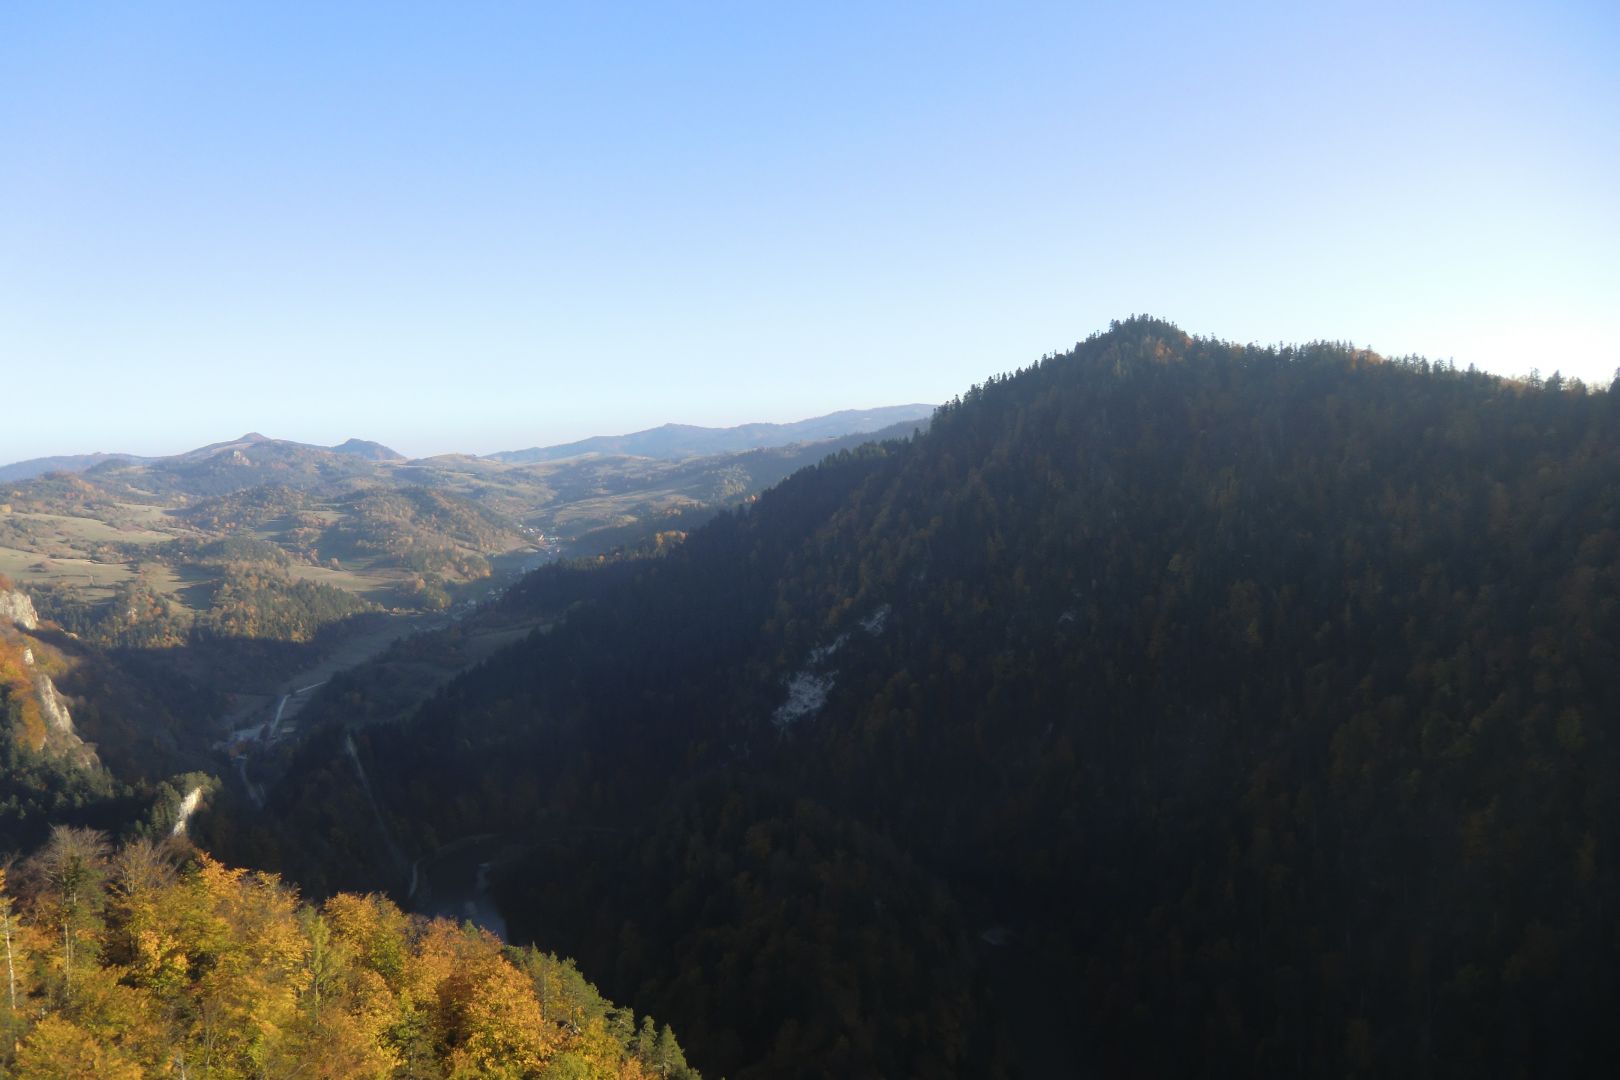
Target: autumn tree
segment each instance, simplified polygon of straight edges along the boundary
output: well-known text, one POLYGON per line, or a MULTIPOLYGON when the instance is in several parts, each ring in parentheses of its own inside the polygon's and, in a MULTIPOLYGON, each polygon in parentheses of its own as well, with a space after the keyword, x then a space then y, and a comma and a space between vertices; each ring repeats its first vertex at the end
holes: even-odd
POLYGON ((94 830, 65 826, 55 826, 44 849, 34 857, 33 870, 42 885, 35 901, 39 915, 59 934, 62 997, 71 1000, 80 940, 86 929, 93 927, 105 900, 101 887, 107 872, 108 843, 104 835, 94 830))

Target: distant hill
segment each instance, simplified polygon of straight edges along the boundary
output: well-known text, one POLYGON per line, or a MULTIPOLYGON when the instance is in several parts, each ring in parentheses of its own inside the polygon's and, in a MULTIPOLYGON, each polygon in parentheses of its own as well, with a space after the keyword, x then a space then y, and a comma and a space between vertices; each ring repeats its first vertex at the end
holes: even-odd
MULTIPOLYGON (((164 469, 183 463, 203 462, 233 452, 242 456, 255 449, 270 456, 266 459, 285 463, 294 457, 324 454, 335 454, 370 462, 403 462, 406 457, 380 443, 352 438, 339 445, 328 447, 269 438, 256 432, 251 432, 238 439, 216 443, 177 454, 153 457, 98 452, 89 454, 42 457, 0 466, 0 482, 27 480, 53 472, 82 473, 101 467, 151 466, 164 469)), ((241 457, 231 459, 240 464, 241 457)))
POLYGON ((780 446, 870 432, 909 421, 926 421, 933 413, 934 405, 910 404, 859 410, 845 410, 786 424, 757 423, 725 428, 670 424, 625 435, 593 437, 571 443, 486 455, 491 459, 509 463, 551 462, 589 455, 612 456, 636 456, 667 459, 677 459, 780 446))
POLYGON ((373 441, 350 438, 344 442, 330 448, 333 452, 353 456, 372 461, 405 461, 405 457, 387 446, 373 441))
POLYGON ((383 460, 404 460, 398 456, 380 459, 361 453, 270 438, 251 432, 237 440, 213 444, 186 453, 134 463, 116 460, 101 463, 85 473, 100 485, 116 493, 122 486, 137 491, 196 496, 210 496, 243 490, 260 484, 273 483, 302 490, 327 489, 352 481, 368 480, 383 460))
POLYGON ((51 472, 62 472, 79 473, 108 461, 140 462, 150 460, 133 455, 101 453, 43 457, 0 466, 0 482, 28 480, 51 472))

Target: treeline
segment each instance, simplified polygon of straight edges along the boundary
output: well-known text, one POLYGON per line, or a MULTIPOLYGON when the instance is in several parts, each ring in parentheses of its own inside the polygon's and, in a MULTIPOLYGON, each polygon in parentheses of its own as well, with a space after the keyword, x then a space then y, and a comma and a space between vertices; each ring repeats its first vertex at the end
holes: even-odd
POLYGON ((257 564, 228 563, 214 588, 206 611, 196 617, 196 630, 202 634, 225 638, 266 638, 279 641, 304 642, 312 640, 321 626, 376 609, 375 605, 346 591, 316 582, 291 579, 284 574, 257 564))
POLYGON ((313 908, 273 876, 234 870, 185 845, 137 840, 115 851, 93 830, 57 826, 41 849, 9 875, 0 873, 0 939, 5 976, 0 1003, 0 1070, 39 1080, 137 1080, 160 1077, 450 1078, 695 1077, 671 1031, 604 1000, 570 962, 532 949, 510 949, 482 930, 408 916, 378 896, 338 895, 313 908))
POLYGON ((116 586, 110 598, 98 601, 90 599, 80 588, 68 584, 46 583, 31 585, 29 590, 40 617, 101 648, 166 649, 185 644, 190 638, 193 622, 191 614, 172 597, 154 588, 145 573, 139 573, 116 586))
POLYGON ((18 513, 48 513, 59 512, 109 514, 117 512, 116 500, 102 489, 78 475, 67 472, 51 472, 31 480, 0 486, 0 501, 9 505, 18 513))
MULTIPOLYGON (((280 484, 263 484, 238 491, 197 500, 179 512, 178 516, 202 530, 213 533, 232 532, 245 529, 262 529, 273 525, 286 527, 298 525, 303 515, 310 514, 320 505, 309 493, 280 484)), ((312 517, 312 521, 318 523, 320 519, 312 517)))
MULTIPOLYGON (((409 487, 396 490, 372 490, 352 496, 340 504, 345 516, 331 527, 322 542, 323 553, 381 556, 408 566, 407 559, 425 557, 430 552, 442 552, 446 558, 459 553, 474 554, 503 551, 522 542, 514 524, 495 512, 448 493, 424 487, 409 487)), ((481 572, 488 574, 488 566, 484 564, 481 572)))
POLYGON ((237 561, 223 556, 209 567, 219 575, 206 590, 207 607, 192 613, 168 594, 155 589, 143 574, 119 584, 110 599, 93 603, 78 590, 62 584, 31 587, 40 615, 100 647, 144 650, 173 648, 210 639, 249 638, 303 643, 311 641, 324 626, 378 609, 376 605, 351 593, 323 583, 292 578, 277 560, 237 561))
POLYGON ((274 542, 243 534, 233 534, 217 538, 206 536, 190 536, 170 541, 151 555, 176 565, 221 566, 233 564, 262 564, 267 567, 288 568, 295 561, 286 549, 274 542))
POLYGON ((272 483, 202 500, 182 512, 188 522, 212 534, 170 542, 155 555, 177 564, 253 563, 285 567, 295 560, 336 568, 346 561, 376 566, 395 566, 413 573, 396 591, 402 605, 428 610, 447 608, 452 584, 488 577, 492 570, 486 554, 507 550, 522 541, 514 524, 495 512, 448 493, 418 486, 395 490, 369 489, 323 502, 302 491, 272 483), (247 535, 249 529, 261 531, 268 540, 247 535))

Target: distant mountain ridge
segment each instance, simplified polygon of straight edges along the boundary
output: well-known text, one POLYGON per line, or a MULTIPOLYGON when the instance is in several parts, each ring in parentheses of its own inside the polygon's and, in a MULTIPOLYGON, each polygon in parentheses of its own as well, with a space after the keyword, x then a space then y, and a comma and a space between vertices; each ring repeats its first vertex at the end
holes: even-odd
MULTIPOLYGON (((481 459, 506 464, 544 463, 588 456, 621 456, 676 460, 775 447, 869 433, 898 424, 928 421, 936 406, 921 403, 862 409, 849 409, 790 423, 753 423, 723 429, 671 423, 654 428, 617 436, 597 436, 570 443, 487 454, 481 459)), ((270 450, 279 456, 307 458, 312 454, 333 454, 374 463, 403 463, 411 459, 379 442, 354 437, 332 447, 272 438, 250 431, 243 436, 170 455, 147 456, 102 452, 42 457, 0 465, 0 482, 29 480, 53 472, 84 473, 102 466, 153 465, 194 465, 232 451, 244 454, 253 449, 270 450)))
POLYGON ((52 472, 80 473, 108 461, 141 462, 152 460, 135 455, 98 452, 89 454, 51 456, 25 460, 0 466, 0 482, 27 480, 52 472))
POLYGON ((872 431, 908 421, 927 421, 935 410, 933 405, 916 403, 867 409, 849 409, 790 423, 755 423, 723 428, 715 428, 673 423, 619 436, 597 436, 565 444, 493 453, 485 457, 506 463, 548 462, 589 455, 632 456, 677 459, 780 446, 872 431))
POLYGON ((258 447, 297 453, 331 453, 373 462, 406 461, 405 456, 377 442, 352 438, 331 447, 270 438, 256 432, 250 432, 237 439, 216 443, 172 455, 150 456, 100 452, 78 455, 63 455, 30 459, 0 466, 0 482, 27 480, 53 472, 82 473, 105 466, 180 464, 207 460, 229 451, 243 451, 258 447))
MULTIPOLYGON (((280 544, 298 560, 330 563, 332 550, 316 559, 310 538, 319 535, 347 551, 353 538, 328 515, 348 519, 370 504, 356 499, 391 491, 413 500, 428 490, 451 501, 479 537, 473 545, 482 556, 500 554, 542 535, 563 546, 632 543, 647 523, 657 520, 677 530, 721 506, 732 505, 806 465, 869 441, 906 438, 931 421, 911 418, 872 431, 867 425, 897 410, 840 413, 795 425, 756 425, 761 430, 723 433, 723 444, 762 443, 698 456, 588 453, 547 461, 506 461, 463 454, 408 460, 385 445, 356 438, 328 447, 270 438, 257 431, 169 456, 146 458, 102 454, 76 459, 44 459, 12 469, 13 479, 0 479, 0 504, 22 512, 0 529, 0 562, 19 570, 40 564, 30 580, 52 576, 38 556, 51 553, 122 562, 145 557, 142 552, 89 543, 89 533, 117 544, 127 537, 103 531, 108 524, 128 535, 150 525, 159 533, 200 529, 209 534, 242 526, 267 531, 259 538, 280 544), (72 538, 57 534, 50 514, 76 518, 72 538), (500 522, 493 534, 476 524, 486 514, 500 522)), ((391 526, 372 520, 359 530, 384 547, 401 539, 391 526)), ((381 513, 383 519, 412 516, 400 504, 381 513)), ((381 558, 382 548, 371 548, 366 560, 381 558)), ((898 415, 915 417, 915 409, 900 407, 898 415)), ((460 550, 466 537, 447 543, 460 550)), ((389 549, 389 560, 405 553, 389 549)))

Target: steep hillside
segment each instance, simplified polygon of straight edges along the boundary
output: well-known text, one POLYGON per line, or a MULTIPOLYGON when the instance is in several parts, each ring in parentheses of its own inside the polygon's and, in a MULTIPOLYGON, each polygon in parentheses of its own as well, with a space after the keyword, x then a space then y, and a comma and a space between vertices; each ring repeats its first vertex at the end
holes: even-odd
POLYGON ((189 818, 219 788, 216 780, 194 772, 155 782, 144 774, 130 744, 173 741, 174 732, 155 725, 162 695, 135 683, 101 656, 39 617, 28 595, 0 576, 0 929, 7 991, 0 998, 0 1073, 22 1077, 297 1076, 695 1077, 671 1029, 605 1000, 570 961, 530 948, 512 948, 472 925, 408 915, 379 896, 335 896, 313 909, 273 876, 228 869, 188 843, 189 818), (105 765, 91 741, 99 736, 113 740, 105 765))
MULTIPOLYGON (((460 835, 502 832, 533 852, 502 884, 513 929, 581 957, 615 993, 671 1017, 706 1066, 742 1077, 838 1069, 955 1071, 1057 1052, 1106 1074, 1580 1072, 1614 1056, 1616 872, 1620 667, 1620 396, 1553 379, 1518 383, 1326 344, 1276 351, 1195 339, 1162 322, 1135 319, 943 407, 922 437, 839 455, 700 530, 667 555, 609 573, 551 567, 524 586, 570 607, 568 618, 454 683, 406 723, 356 733, 390 830, 414 853, 460 835), (1049 1016, 1024 1046, 994 1048, 995 1014, 1049 1016)), ((279 850, 283 866, 316 886, 398 882, 336 752, 332 731, 290 768, 271 804, 294 836, 330 839, 279 850)))
POLYGON ((182 720, 191 710, 173 707, 182 692, 165 691, 111 663, 106 656, 38 618, 29 597, 0 576, 0 857, 28 851, 43 841, 54 824, 90 825, 128 835, 161 828, 170 820, 183 791, 207 782, 201 773, 185 772, 207 762, 198 734, 182 720))

